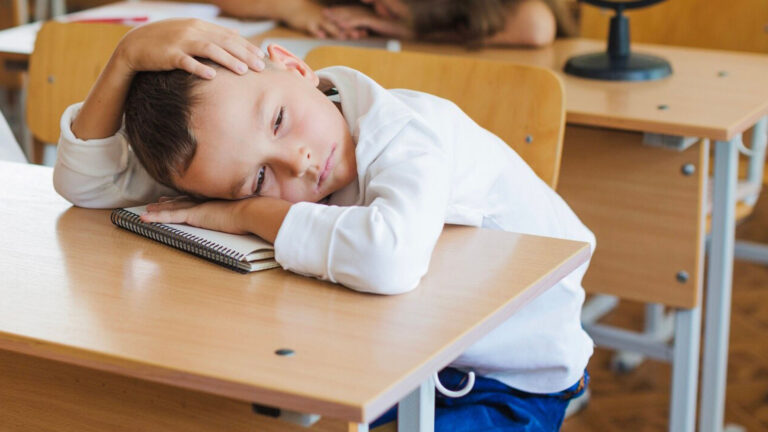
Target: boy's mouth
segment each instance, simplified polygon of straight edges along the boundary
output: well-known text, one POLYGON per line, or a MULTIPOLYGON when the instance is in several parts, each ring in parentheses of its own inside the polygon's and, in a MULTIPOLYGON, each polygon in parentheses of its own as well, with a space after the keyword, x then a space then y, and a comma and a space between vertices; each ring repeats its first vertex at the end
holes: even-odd
POLYGON ((322 171, 320 174, 317 185, 317 188, 320 189, 320 188, 330 173, 333 167, 333 163, 332 158, 335 152, 336 144, 334 143, 331 149, 331 151, 326 160, 322 171))

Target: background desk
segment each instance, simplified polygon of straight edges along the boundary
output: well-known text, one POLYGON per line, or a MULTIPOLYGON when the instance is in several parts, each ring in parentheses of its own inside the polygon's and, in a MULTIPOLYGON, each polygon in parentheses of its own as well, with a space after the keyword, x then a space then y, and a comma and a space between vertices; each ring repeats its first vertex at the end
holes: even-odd
POLYGON ((470 54, 458 48, 418 44, 404 44, 404 49, 477 56, 540 65, 557 71, 565 82, 567 121, 559 191, 596 235, 599 244, 584 283, 587 290, 646 302, 659 303, 696 312, 699 307, 703 273, 704 236, 707 204, 709 139, 716 143, 710 262, 708 269, 708 296, 699 427, 705 431, 720 430, 723 424, 724 399, 730 310, 738 146, 742 133, 768 116, 768 55, 635 44, 632 50, 659 55, 669 60, 674 72, 670 78, 653 82, 631 83, 594 81, 565 75, 561 68, 571 55, 604 50, 604 42, 584 39, 563 39, 541 50, 486 49, 470 54), (641 145, 644 132, 704 139, 681 153, 641 145), (687 165, 694 170, 692 175, 685 175, 687 165))
POLYGON ((448 227, 439 241, 428 272, 418 290, 399 296, 364 295, 335 285, 273 269, 244 276, 112 226, 107 211, 73 208, 52 190, 51 168, 0 162, 0 365, 0 424, 13 425, 19 430, 56 428, 60 430, 246 430, 261 419, 250 412, 249 401, 354 422, 371 421, 422 383, 529 300, 587 260, 589 252, 585 243, 460 227, 448 227), (280 348, 294 349, 294 356, 282 357, 273 353, 280 348))

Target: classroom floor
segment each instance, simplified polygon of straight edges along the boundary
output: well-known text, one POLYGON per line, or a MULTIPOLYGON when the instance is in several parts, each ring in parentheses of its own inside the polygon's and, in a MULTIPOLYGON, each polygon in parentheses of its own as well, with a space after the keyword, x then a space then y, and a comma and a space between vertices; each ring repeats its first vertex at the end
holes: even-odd
MULTIPOLYGON (((725 418, 726 422, 739 425, 749 432, 768 432, 768 343, 768 279, 768 267, 736 260, 734 267, 732 310, 725 418)), ((562 432, 667 431, 670 388, 670 365, 662 362, 648 360, 633 372, 620 375, 608 369, 612 352, 597 348, 588 369, 592 377, 591 386, 592 396, 588 406, 585 410, 566 420, 562 428, 562 432)), ((737 227, 737 238, 768 244, 768 190, 764 188, 753 215, 737 227)), ((643 320, 644 308, 640 303, 621 302, 619 307, 604 318, 602 322, 640 331, 643 320)))

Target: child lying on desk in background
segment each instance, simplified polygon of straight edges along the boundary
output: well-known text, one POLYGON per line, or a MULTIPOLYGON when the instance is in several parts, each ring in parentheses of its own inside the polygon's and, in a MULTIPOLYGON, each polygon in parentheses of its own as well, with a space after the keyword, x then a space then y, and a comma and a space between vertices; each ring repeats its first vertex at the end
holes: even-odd
MULTIPOLYGON (((227 30, 195 20, 171 20, 135 28, 124 37, 84 103, 69 106, 61 119, 62 131, 54 174, 55 190, 78 206, 106 208, 157 201, 142 218, 146 221, 185 223, 233 233, 251 232, 275 243, 275 258, 285 269, 372 293, 397 294, 413 290, 426 272, 434 246, 446 222, 585 241, 594 246, 594 237, 565 203, 499 138, 477 125, 452 102, 411 90, 386 90, 361 73, 343 66, 314 71, 291 53, 274 44, 268 48, 269 59, 261 60, 259 50, 227 30), (227 68, 201 63, 193 57, 208 57, 227 68), (193 197, 162 198, 180 193, 193 197), (338 92, 338 101, 326 95, 338 92)), ((463 353, 440 377, 444 384, 457 388, 470 369, 480 375, 473 391, 459 399, 437 397, 436 431, 510 430, 535 423, 542 430, 558 430, 568 401, 585 389, 585 368, 594 346, 580 324, 585 264, 516 313, 505 323, 463 353)))
POLYGON ((243 18, 265 18, 277 20, 294 29, 303 31, 317 38, 356 39, 372 35, 396 38, 406 40, 424 40, 446 42, 472 46, 489 45, 538 47, 551 44, 556 36, 575 36, 577 27, 565 0, 279 0, 212 0, 224 13, 243 18))

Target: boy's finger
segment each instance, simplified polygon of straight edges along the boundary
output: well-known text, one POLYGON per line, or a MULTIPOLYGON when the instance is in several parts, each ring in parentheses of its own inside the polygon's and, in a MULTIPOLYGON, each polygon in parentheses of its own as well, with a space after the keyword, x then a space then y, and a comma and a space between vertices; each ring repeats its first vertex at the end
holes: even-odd
POLYGON ((146 222, 169 223, 186 223, 187 213, 186 209, 180 209, 178 210, 164 210, 153 212, 144 213, 141 217, 142 221, 146 222))
POLYGON ((214 78, 216 74, 215 70, 211 67, 203 64, 199 62, 189 55, 185 55, 178 63, 178 67, 190 73, 205 79, 210 79, 214 78))
POLYGON ((260 58, 262 59, 266 57, 266 55, 262 49, 258 46, 254 44, 247 40, 246 41, 246 48, 251 52, 255 54, 260 58))
POLYGON ((242 74, 246 73, 248 69, 248 65, 236 58, 226 50, 214 43, 210 42, 205 42, 196 54, 214 61, 223 66, 238 74, 242 74))
MULTIPOLYGON (((226 43, 222 45, 226 51, 227 51, 236 58, 244 62, 252 69, 257 72, 262 71, 265 67, 265 63, 263 59, 263 52, 261 57, 250 49, 248 45, 252 45, 246 41, 243 41, 246 43, 226 43)), ((260 48, 258 52, 261 52, 260 48)))
MULTIPOLYGON (((253 45, 245 39, 238 35, 226 34, 219 34, 217 38, 214 38, 214 43, 219 46, 240 61, 246 64, 247 68, 250 68, 257 72, 263 70, 265 66, 263 59, 263 52, 261 57, 248 47, 253 45)), ((238 69, 234 71, 239 73, 238 69)))

